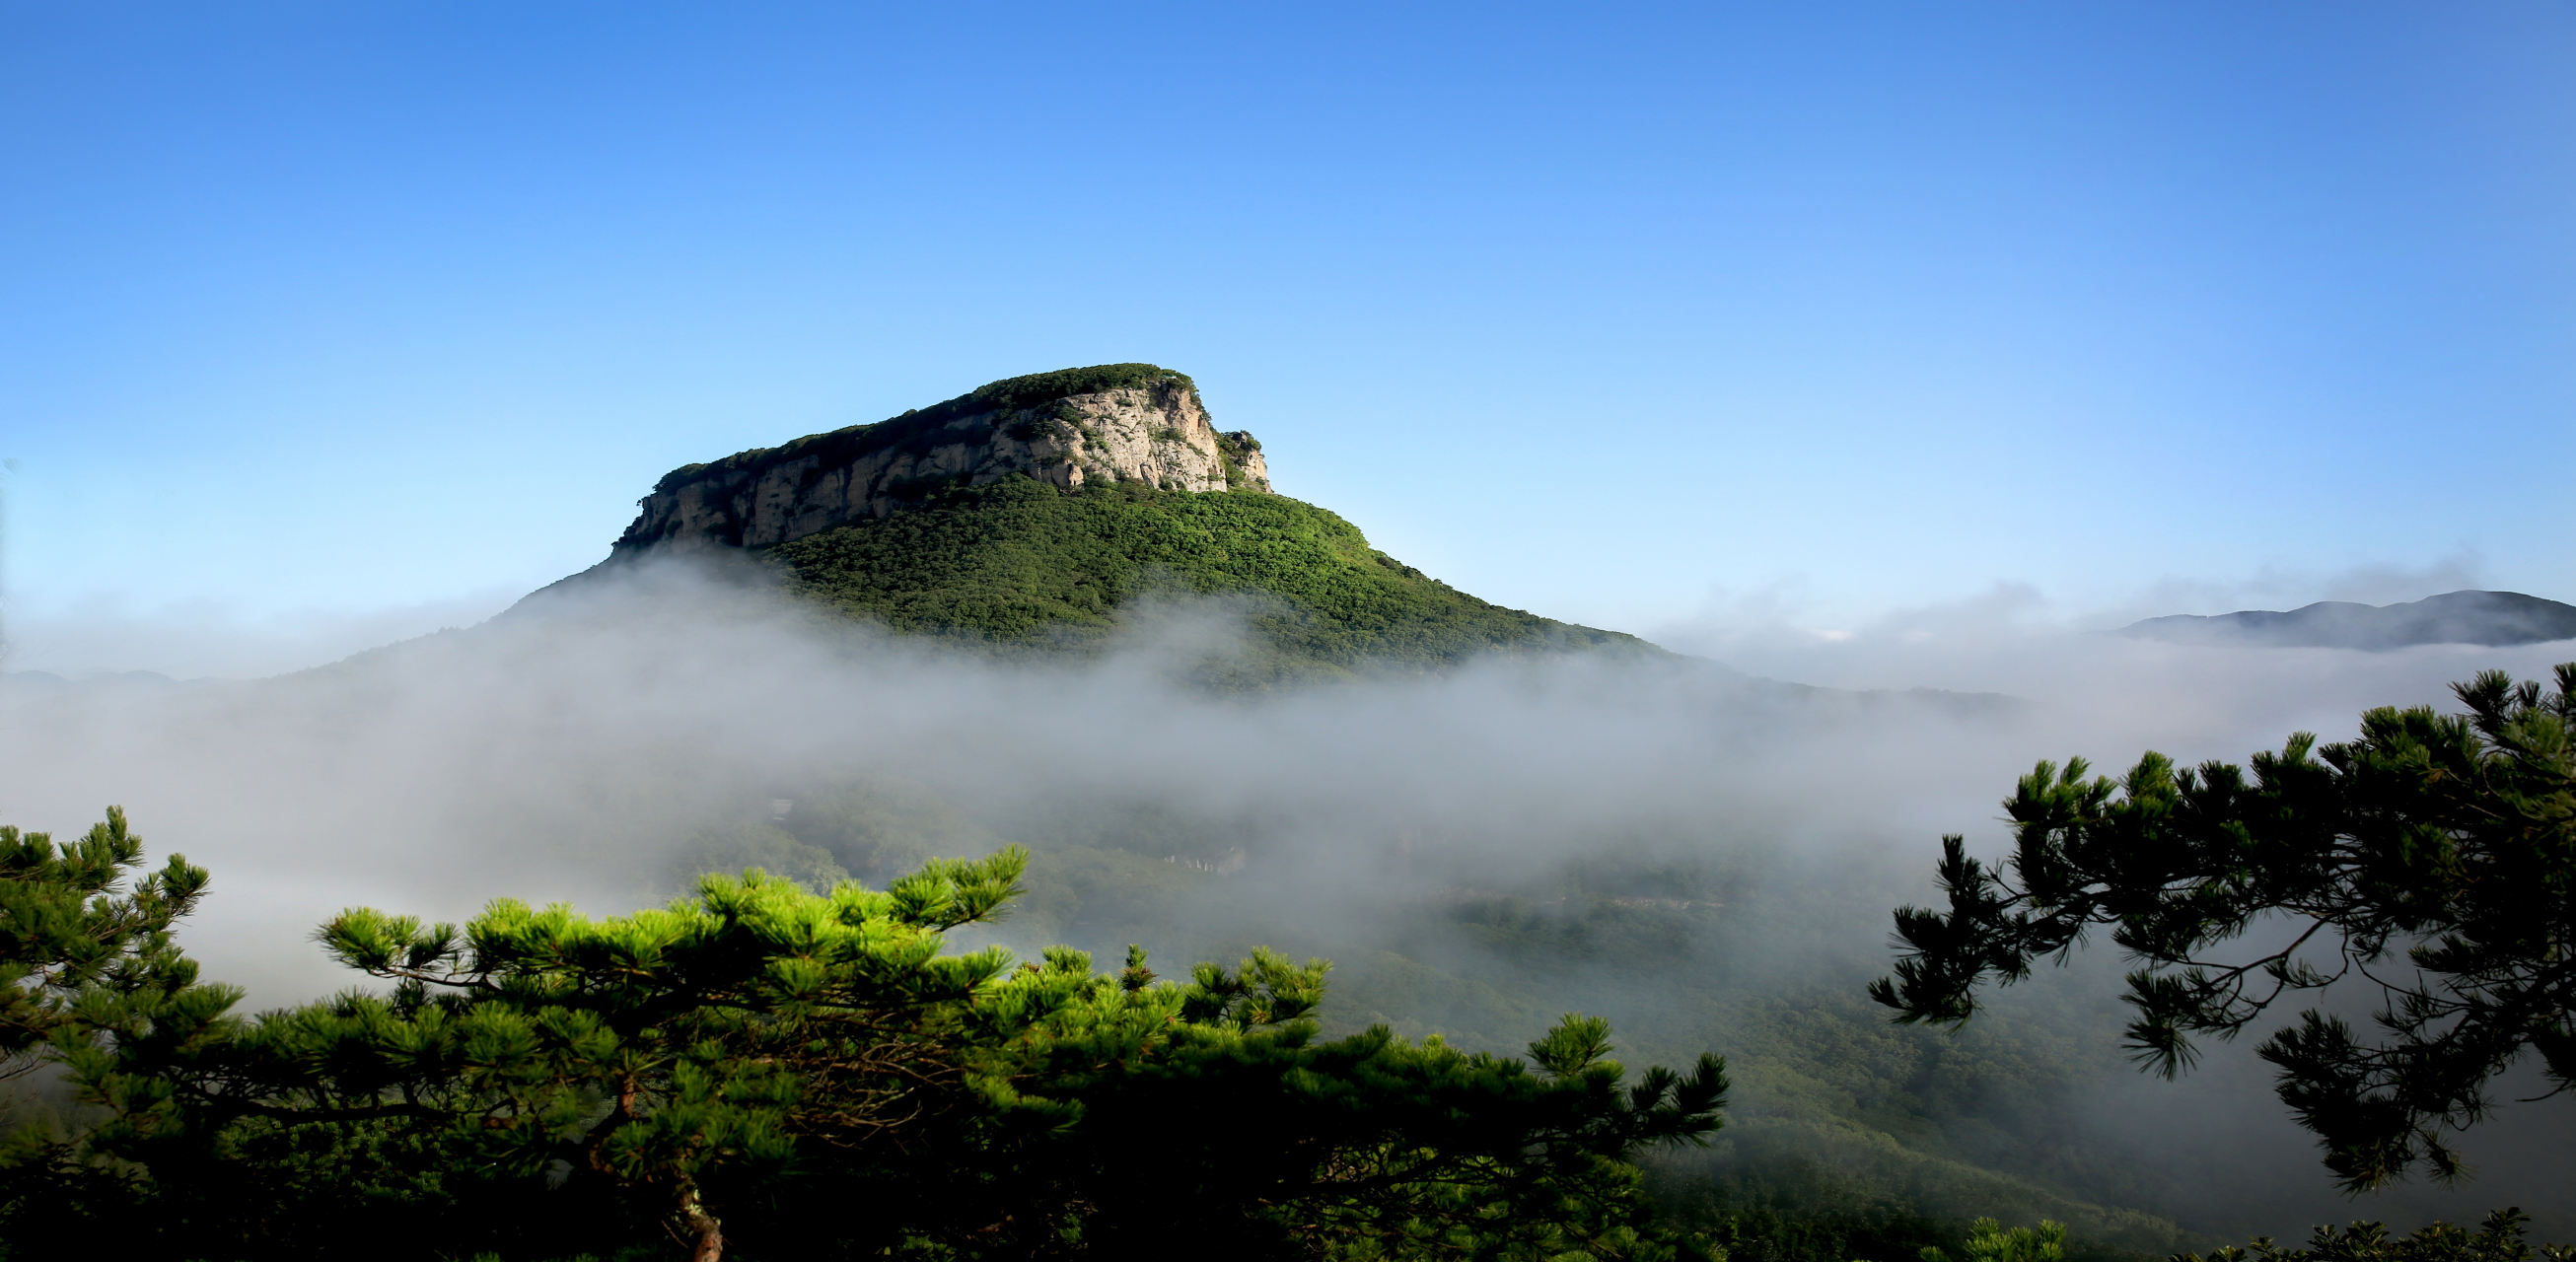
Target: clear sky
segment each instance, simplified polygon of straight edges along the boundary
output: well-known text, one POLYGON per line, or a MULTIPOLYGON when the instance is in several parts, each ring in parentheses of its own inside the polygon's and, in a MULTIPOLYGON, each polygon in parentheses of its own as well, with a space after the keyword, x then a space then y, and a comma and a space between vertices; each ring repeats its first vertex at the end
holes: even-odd
POLYGON ((2472 582, 2576 601, 2576 6, 2518 3, 955 5, 557 3, 1 3, 0 456, 13 457, 6 581, 21 620, 85 610, 213 623, 477 607, 596 562, 656 476, 676 465, 900 412, 1009 374, 1144 359, 1195 374, 1219 422, 1261 436, 1282 490, 1343 512, 1390 552, 1480 595, 1554 616, 1642 631, 1755 607, 1824 627, 2023 584, 2056 611, 2210 612, 2347 594, 2401 600, 2472 582))

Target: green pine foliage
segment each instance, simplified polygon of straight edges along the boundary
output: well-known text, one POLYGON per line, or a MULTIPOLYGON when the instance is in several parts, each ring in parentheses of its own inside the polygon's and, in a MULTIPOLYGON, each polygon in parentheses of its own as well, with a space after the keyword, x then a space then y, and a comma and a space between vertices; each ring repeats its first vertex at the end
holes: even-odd
POLYGON ((2097 924, 2140 966, 2130 977, 2128 1045, 2142 1063, 2171 1077, 2195 1061, 2197 1036, 2233 1037, 2285 998, 2338 987, 2375 990, 2382 1004, 2369 1035, 2314 1007, 2264 1041, 2259 1053, 2280 1070, 2279 1097, 2323 1144, 2326 1167, 2350 1190, 2377 1188, 2417 1168, 2449 1181, 2463 1172, 2448 1134, 2474 1126, 2494 1107, 2488 1084, 2529 1053, 2556 1095, 2576 1081, 2576 695, 2576 662, 2557 667, 2554 689, 2492 670, 2454 688, 2468 712, 2445 717, 2428 706, 2366 711, 2358 740, 2319 747, 2313 734, 2293 733, 2279 753, 2257 753, 2248 769, 2215 761, 2187 770, 2150 751, 2121 780, 2091 776, 2081 759, 2039 764, 2004 804, 2015 826, 2016 851, 1999 871, 1965 854, 1960 837, 1947 836, 1938 870, 1950 909, 1898 908, 1896 934, 1908 949, 1871 993, 1906 1022, 1965 1023, 1977 1010, 1980 983, 2022 981, 2041 957, 2065 959, 2097 924), (2233 965, 2207 963, 2275 912, 2306 926, 2292 943, 2233 965))
POLYGON ((1125 483, 1066 492, 1030 478, 1014 477, 933 497, 923 508, 798 539, 767 552, 787 573, 794 592, 901 632, 946 636, 1005 649, 1080 650, 1097 646, 1143 598, 1159 591, 1236 597, 1254 635, 1256 657, 1241 670, 1251 680, 1343 675, 1372 666, 1433 670, 1491 651, 1575 649, 1658 656, 1661 651, 1633 637, 1559 622, 1477 600, 1375 551, 1358 529, 1331 512, 1285 497, 1250 491, 1189 493, 1125 483))
MULTIPOLYGON (((2491 1212, 2475 1233, 2446 1222, 2434 1222, 2409 1235, 2391 1237, 2383 1223, 2358 1220, 2342 1230, 2330 1225, 2317 1226, 2306 1248, 2286 1247, 2266 1238, 2255 1240, 2249 1248, 2229 1246, 2210 1251, 2206 1262, 2245 1262, 2250 1258, 2265 1262, 2529 1262, 2536 1249, 2523 1240, 2528 1216, 2515 1207, 2491 1212)), ((2535 1251, 2544 1262, 2565 1262, 2576 1257, 2576 1248, 2543 1245, 2535 1251)), ((2180 1254, 2173 1262, 2205 1262, 2202 1254, 2180 1254)))
POLYGON ((1705 1047, 1726 1054, 1738 1104, 1709 1148, 1667 1151, 1647 1163, 1659 1203, 1690 1207, 1689 1223, 1757 1256, 1828 1218, 1848 1226, 1797 1239, 1850 1244, 1832 1257, 1780 1254, 1775 1262, 1912 1262, 1922 1244, 1952 1242, 1975 1214, 2069 1222, 2081 1262, 2164 1253, 2204 1243, 2164 1217, 2192 1204, 2189 1191, 2159 1183, 2159 1169, 2086 1128, 2074 1099, 2093 1075, 2122 1072, 2107 1038, 2120 1006, 2020 1002, 1962 1035, 1889 1025, 1861 992, 1881 961, 1871 937, 1836 932, 1882 913, 1894 890, 1774 879, 1718 846, 1689 861, 1627 834, 1585 839, 1579 859, 1525 883, 1485 871, 1436 833, 1417 835, 1378 900, 1367 890, 1344 890, 1332 910, 1371 927, 1358 933, 1303 901, 1280 901, 1263 875, 1296 858, 1259 820, 1147 798, 1051 795, 1042 805, 939 798, 917 780, 780 781, 740 810, 768 820, 767 793, 794 799, 793 812, 770 825, 874 884, 930 852, 977 853, 1014 843, 1032 850, 1031 890, 994 934, 1022 948, 1055 941, 1106 954, 1141 940, 1193 958, 1232 958, 1265 943, 1336 960, 1331 1002, 1317 1012, 1328 1035, 1349 1036, 1376 1025, 1465 1048, 1513 1048, 1538 1036, 1567 1007, 1609 1015, 1638 1059, 1684 1062, 1705 1047), (1786 1184, 1771 1176, 1821 1156, 1839 1173, 1786 1184), (1452 882, 1478 887, 1426 902, 1423 890, 1452 882))
MULTIPOLYGON (((1697 1241, 1657 1224, 1633 1159, 1649 1146, 1697 1143, 1716 1126, 1729 1084, 1717 1059, 1630 1076, 1610 1055, 1608 1023, 1570 1014, 1517 1059, 1405 1039, 1382 1027, 1328 1040, 1314 1018, 1328 965, 1257 949, 1236 969, 1202 963, 1180 984, 1158 979, 1139 946, 1112 972, 1065 948, 1023 963, 999 947, 951 951, 949 933, 996 919, 1020 893, 1028 855, 1010 847, 976 861, 934 860, 876 890, 845 880, 823 893, 758 872, 704 878, 668 907, 601 919, 502 899, 462 927, 352 908, 318 933, 330 955, 389 987, 243 1019, 225 989, 182 984, 149 1003, 93 1004, 107 983, 85 982, 49 1046, 103 1120, 75 1138, 22 1136, 0 1164, 0 1257, 45 1256, 112 1229, 126 1257, 340 1257, 361 1229, 375 1257, 619 1255, 667 1237, 697 1260, 893 1255, 917 1258, 1151 1256, 1178 1240, 1238 1258, 1706 1258, 1697 1241)), ((121 848, 107 854, 110 874, 139 861, 121 848)))
MULTIPOLYGON (((2007 1228, 1994 1218, 1980 1218, 1973 1221, 1960 1255, 1967 1262, 2064 1262, 2067 1230, 2063 1223, 2043 1220, 2036 1228, 2007 1228)), ((1952 1262, 1952 1255, 1941 1247, 1927 1246, 1919 1253, 1923 1262, 1952 1262)))
MULTIPOLYGON (((1177 1238, 1217 1257, 1714 1257, 1736 1262, 1912 1262, 1925 1256, 2119 1262, 2207 1244, 2157 1216, 2191 1203, 2070 1103, 2117 1060, 2118 1005, 2044 973, 1957 1032, 1888 1023, 1861 990, 1884 957, 1823 929, 1890 900, 1877 889, 1769 881, 1717 848, 1690 859, 1608 837, 1553 875, 1466 874, 1436 898, 1444 840, 1416 835, 1386 861, 1412 879, 1360 913, 1388 925, 1334 970, 1287 956, 1349 945, 1264 880, 1258 827, 1156 801, 1050 802, 1042 819, 940 797, 914 780, 770 785, 733 820, 692 821, 703 860, 789 866, 793 876, 709 876, 668 907, 605 919, 503 902, 461 927, 354 909, 324 928, 324 945, 376 987, 245 1019, 168 937, 207 882, 180 859, 151 876, 121 811, 73 846, 1 831, 0 894, 20 1046, 69 1074, 82 1099, 0 1147, 0 1262, 89 1251, 111 1230, 124 1256, 158 1259, 342 1257, 354 1238, 385 1259, 641 1259, 721 1246, 731 1258, 1156 1256, 1177 1238), (1083 951, 1140 939, 1243 963, 1159 979, 1140 948, 1103 970, 1083 951), (1556 1014, 1574 1006, 1613 1015, 1639 1058, 1685 1061, 1712 1047, 1733 1066, 1629 1075, 1609 1054, 1606 1022, 1556 1014)), ((2365 744, 2323 763, 2370 786, 2365 822, 2396 828, 2441 878, 2562 838, 2565 695, 2489 678, 2465 687, 2467 719, 2388 711, 2365 719, 2365 744)), ((2404 1238, 2361 1223, 2293 1250, 2255 1241, 2256 1262, 2529 1262, 2515 1213, 2472 1233, 2440 1225, 2404 1238)), ((2053 773, 2025 785, 2107 831, 2117 788, 2053 773)), ((2220 828, 2259 847, 2282 818, 2137 808, 2127 824, 2220 828)), ((2311 807, 2344 792, 2285 756, 2260 784, 2307 776, 2311 807)), ((2423 879, 2397 891, 2444 915, 2477 905, 2423 879)), ((2482 929, 2436 951, 2514 939, 2482 929)), ((2184 890, 2186 912, 2236 887, 2184 890)), ((2250 1262, 2230 1248, 2186 1262, 2250 1262)))
POLYGON ((209 874, 173 854, 163 868, 126 887, 127 879, 140 862, 142 840, 130 831, 122 808, 114 808, 79 841, 57 845, 50 835, 0 825, 0 1080, 22 1075, 35 1066, 37 1053, 106 1019, 132 1019, 196 985, 196 965, 179 953, 169 933, 174 923, 188 914, 203 895, 209 874))

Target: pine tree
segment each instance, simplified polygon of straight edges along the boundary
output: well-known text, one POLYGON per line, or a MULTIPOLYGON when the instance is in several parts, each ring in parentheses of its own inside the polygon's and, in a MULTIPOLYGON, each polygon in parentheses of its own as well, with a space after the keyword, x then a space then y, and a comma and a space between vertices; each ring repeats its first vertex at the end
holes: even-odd
POLYGON ((191 1256, 327 1251, 328 1231, 299 1220, 297 1197, 354 1222, 369 1208, 444 1207, 445 1221, 472 1226, 487 1206, 596 1213, 600 1248, 631 1242, 648 1222, 713 1262, 737 1239, 761 1256, 903 1253, 954 1258, 1130 1253, 1182 1237, 1244 1257, 1674 1257, 1691 1246, 1654 1228, 1630 1158, 1645 1144, 1696 1142, 1716 1125, 1727 1083, 1711 1056, 1687 1076, 1653 1068, 1629 1085, 1599 1021, 1570 1016, 1520 1060, 1398 1039, 1385 1029, 1325 1042, 1314 1019, 1328 965, 1259 951, 1235 969, 1200 964, 1183 984, 1158 980, 1139 947, 1115 973, 1060 947, 1022 964, 999 949, 944 954, 945 934, 1002 914, 1026 867, 1016 848, 974 861, 936 861, 876 892, 846 880, 826 894, 759 873, 709 877, 670 907, 599 919, 503 899, 462 927, 353 908, 322 927, 323 946, 343 963, 393 986, 245 1019, 173 1006, 64 1053, 89 1095, 115 1111, 89 1148, 151 1171, 159 1203, 203 1215, 191 1256))
POLYGON ((188 915, 205 893, 209 874, 178 855, 127 888, 125 883, 142 862, 142 839, 130 831, 124 810, 112 806, 81 840, 57 845, 49 834, 0 825, 0 1079, 24 1074, 40 1063, 39 1052, 59 1042, 77 1042, 95 1028, 118 1026, 174 1001, 225 1007, 239 994, 230 988, 197 986, 197 966, 181 954, 170 937, 173 924, 188 915))
POLYGON ((1947 837, 1938 871, 1950 909, 1899 908, 1895 928, 1908 950, 1871 993, 1906 1021, 1965 1022, 1987 977, 2016 982, 2044 955, 2065 959, 2097 924, 2144 966, 2130 975, 2128 1046, 2150 1067, 2172 1076, 2195 1060, 2195 1035, 2234 1036, 2286 995, 2343 986, 2376 990, 2375 1039, 2316 1009, 2268 1038, 2259 1053, 2279 1069, 2279 1096, 2323 1142, 2326 1166, 2350 1189, 2374 1188, 2419 1165, 2446 1180, 2463 1172, 2445 1133, 2474 1125, 2494 1107, 2487 1086, 2518 1059, 2536 1054, 2555 1094, 2576 1085, 2576 663, 2557 667, 2555 691, 2493 671, 2454 688, 2467 714, 2381 707, 2363 714, 2359 739, 2321 747, 2305 732, 2244 768, 2216 762, 2181 770, 2151 751, 2119 782, 2042 762, 2007 802, 2016 850, 2000 872, 1965 854, 1961 837, 1947 837), (2304 925, 2289 945, 2244 961, 2212 960, 2260 918, 2278 914, 2304 925))
MULTIPOLYGON (((2061 1223, 2043 1220, 2037 1228, 2004 1228, 1997 1219, 1979 1218, 1973 1221, 1962 1251, 1965 1262, 2064 1262, 2066 1227, 2061 1223)), ((1950 1255, 1939 1247, 1924 1247, 1919 1255, 1923 1262, 1952 1262, 1950 1255)))
MULTIPOLYGON (((2528 1216, 2515 1207, 2491 1212, 2475 1233, 2446 1222, 2433 1222, 2411 1234, 2392 1237, 2382 1222, 2357 1221, 2342 1229, 2326 1224, 2315 1228, 2306 1248, 2287 1248, 2261 1237, 2248 1247, 2226 1246, 2210 1251, 2205 1262, 2363 1262, 2530 1262, 2536 1251, 2543 1262, 2567 1262, 2576 1256, 2576 1247, 2542 1245, 2536 1250, 2523 1239, 2528 1216)), ((2203 1254, 2179 1254, 2174 1262, 2204 1262, 2203 1254)))

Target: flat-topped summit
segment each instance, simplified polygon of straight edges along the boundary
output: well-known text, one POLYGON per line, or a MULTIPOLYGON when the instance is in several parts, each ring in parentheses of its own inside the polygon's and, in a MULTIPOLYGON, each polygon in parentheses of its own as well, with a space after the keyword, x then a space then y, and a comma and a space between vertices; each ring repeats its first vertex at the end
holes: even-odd
POLYGON ((753 564, 726 573, 770 576, 789 599, 902 634, 938 637, 982 651, 1054 655, 1094 653, 1123 625, 1179 606, 1135 604, 1146 595, 1218 598, 1208 610, 1244 634, 1194 667, 1203 683, 1230 690, 1368 672, 1441 670, 1492 653, 1604 653, 1638 660, 1669 655, 1632 636, 1562 622, 1477 599, 1375 549, 1356 526, 1327 510, 1272 492, 1260 445, 1248 433, 1216 431, 1190 377, 1151 364, 1121 363, 1008 378, 922 410, 676 469, 658 483, 606 561, 531 596, 525 608, 651 557, 742 557, 753 564))
POLYGON ((1069 491, 1104 484, 1136 484, 1168 491, 1270 490, 1260 445, 1248 432, 1216 432, 1191 377, 1150 364, 1125 362, 1002 379, 928 408, 675 470, 662 478, 614 549, 618 555, 713 546, 764 548, 917 507, 933 493, 1023 474, 1069 491))

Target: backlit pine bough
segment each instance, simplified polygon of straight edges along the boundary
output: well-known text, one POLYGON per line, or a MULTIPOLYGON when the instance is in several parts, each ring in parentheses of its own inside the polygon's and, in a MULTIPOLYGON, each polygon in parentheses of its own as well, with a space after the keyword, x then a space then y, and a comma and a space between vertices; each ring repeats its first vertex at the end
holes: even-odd
POLYGON ((2320 1139, 2326 1165, 2348 1190, 2375 1188, 2420 1165, 2447 1182, 2464 1171, 2445 1134, 2475 1125, 2494 1107, 2489 1084, 2527 1054, 2536 1054, 2553 1096, 2576 1081, 2576 663, 2555 668, 2555 691, 2493 671, 2453 687, 2467 713, 2445 716, 2428 707, 2366 711, 2357 740, 2319 747, 2307 732, 2252 760, 2252 773, 2215 761, 2187 771, 2150 752, 2120 781, 2087 777, 2084 762, 2040 763, 2006 802, 2016 846, 2000 872, 1965 854, 1960 836, 1946 836, 1938 871, 1949 909, 1899 908, 1894 920, 1905 954, 1871 992, 1904 1022, 1962 1023, 1975 1013, 1980 982, 2022 980, 2040 955, 2064 960, 2097 924, 2144 966, 2129 974, 2129 1047, 2147 1065, 2171 1077, 2195 1061, 2194 1035, 2234 1036, 2283 996, 2345 983, 2378 989, 2375 1036, 2313 1009, 2265 1041, 2258 1053, 2278 1068, 2278 1094, 2320 1139), (2300 926, 2289 946, 2241 963, 2209 958, 2270 913, 2300 926))
POLYGON ((1016 966, 1001 948, 943 956, 943 934, 997 917, 1019 889, 1027 855, 1014 848, 977 861, 937 861, 877 892, 848 881, 824 895, 766 875, 710 876, 671 907, 601 919, 501 900, 462 929, 361 909, 342 913, 317 935, 332 956, 394 987, 242 1020, 224 1012, 239 992, 186 982, 57 1041, 86 1092, 115 1113, 90 1148, 140 1163, 230 1160, 244 1128, 347 1131, 408 1157, 414 1195, 461 1171, 493 1171, 611 1190, 707 1262, 734 1236, 768 1256, 891 1249, 930 1257, 1047 1256, 1143 1249, 1180 1237, 1234 1257, 1700 1257, 1697 1245, 1653 1226, 1628 1159, 1646 1144, 1699 1142, 1716 1126, 1727 1083, 1715 1056, 1682 1076, 1657 1067, 1627 1085, 1601 1021, 1569 1016, 1519 1060, 1403 1041, 1384 1028, 1325 1042, 1312 1018, 1328 965, 1258 951, 1236 971, 1202 963, 1186 986, 1157 982, 1140 948, 1112 975, 1068 949, 1016 966))
POLYGON ((123 889, 126 879, 141 863, 142 845, 120 808, 113 808, 78 841, 56 845, 49 834, 0 825, 0 1080, 20 1077, 41 1066, 58 1036, 77 1034, 136 1005, 156 1006, 164 995, 190 993, 195 1004, 228 1005, 238 993, 197 985, 197 966, 177 949, 170 930, 202 900, 210 874, 174 854, 161 869, 123 889))

